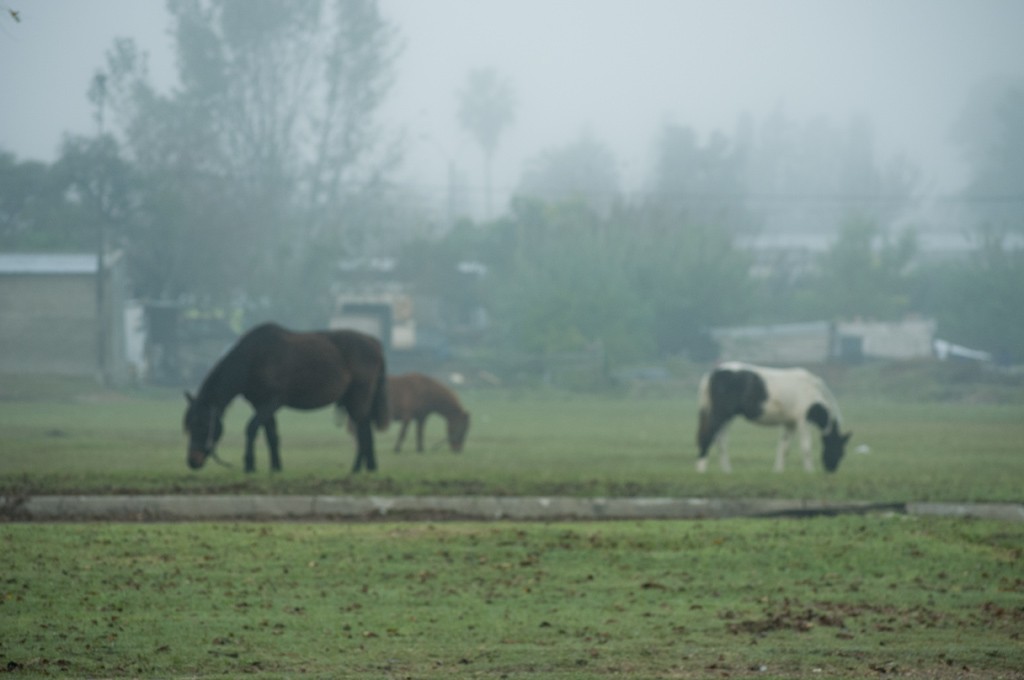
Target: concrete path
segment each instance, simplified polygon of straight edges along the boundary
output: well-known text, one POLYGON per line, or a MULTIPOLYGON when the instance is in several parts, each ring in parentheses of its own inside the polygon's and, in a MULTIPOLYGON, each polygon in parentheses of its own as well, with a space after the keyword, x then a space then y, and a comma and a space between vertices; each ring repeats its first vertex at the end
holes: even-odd
POLYGON ((1024 504, 909 503, 827 502, 823 501, 766 499, 507 497, 425 497, 262 495, 151 495, 69 496, 45 495, 18 497, 0 497, 0 518, 9 521, 64 521, 83 520, 146 521, 245 520, 437 520, 454 519, 481 520, 712 519, 734 517, 782 517, 887 512, 913 515, 949 516, 1024 521, 1024 504))

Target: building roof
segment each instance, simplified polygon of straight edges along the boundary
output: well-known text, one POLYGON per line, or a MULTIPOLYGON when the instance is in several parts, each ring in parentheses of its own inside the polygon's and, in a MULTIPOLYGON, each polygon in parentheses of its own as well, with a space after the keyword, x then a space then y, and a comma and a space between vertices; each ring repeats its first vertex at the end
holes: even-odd
POLYGON ((0 253, 0 275, 7 274, 51 274, 68 275, 95 274, 97 270, 97 254, 79 253, 0 253))
MULTIPOLYGON (((736 239, 737 246, 748 251, 759 252, 800 252, 814 254, 824 253, 834 246, 838 237, 838 232, 830 231, 819 232, 768 232, 741 236, 736 239)), ((923 256, 932 257, 948 257, 964 255, 978 248, 980 242, 977 234, 967 231, 932 231, 922 230, 913 232, 918 253, 923 256)), ((1003 249, 1017 249, 1024 248, 1024 238, 1014 232, 1006 235, 1003 241, 1003 249)), ((883 239, 877 235, 872 242, 873 247, 877 249, 883 244, 883 239)))

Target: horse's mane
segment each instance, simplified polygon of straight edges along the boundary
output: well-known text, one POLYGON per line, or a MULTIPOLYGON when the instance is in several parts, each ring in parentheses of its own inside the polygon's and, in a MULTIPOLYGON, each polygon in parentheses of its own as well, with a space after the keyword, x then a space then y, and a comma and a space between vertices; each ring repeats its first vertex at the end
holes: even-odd
POLYGON ((208 373, 201 384, 196 398, 199 402, 219 404, 225 400, 225 393, 229 376, 233 373, 232 362, 225 361, 231 356, 230 352, 221 356, 208 373))
POLYGON ((444 407, 444 411, 443 415, 447 416, 464 415, 466 411, 456 393, 449 387, 437 381, 435 384, 441 389, 436 390, 436 394, 442 397, 444 403, 438 405, 444 407))
POLYGON ((201 402, 212 403, 222 408, 226 408, 233 398, 241 392, 246 374, 248 359, 252 353, 254 342, 270 328, 280 328, 272 324, 266 324, 255 328, 244 335, 220 357, 201 384, 197 398, 201 402))

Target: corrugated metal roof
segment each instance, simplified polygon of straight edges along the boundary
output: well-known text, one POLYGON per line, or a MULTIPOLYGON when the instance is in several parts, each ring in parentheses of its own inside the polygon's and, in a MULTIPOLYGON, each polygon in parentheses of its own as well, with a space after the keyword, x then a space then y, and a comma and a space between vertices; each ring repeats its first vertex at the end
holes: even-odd
POLYGON ((97 258, 95 254, 70 253, 0 253, 0 274, 95 274, 97 270, 97 258))

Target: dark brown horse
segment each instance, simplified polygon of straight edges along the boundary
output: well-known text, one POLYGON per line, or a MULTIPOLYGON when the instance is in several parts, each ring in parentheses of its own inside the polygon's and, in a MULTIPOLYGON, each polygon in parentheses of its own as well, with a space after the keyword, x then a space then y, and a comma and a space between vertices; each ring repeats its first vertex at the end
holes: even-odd
POLYGON ((454 392, 434 379, 419 373, 410 373, 388 377, 388 390, 391 409, 391 420, 401 422, 401 429, 394 448, 394 452, 399 452, 410 421, 416 421, 416 441, 417 451, 423 452, 423 438, 425 421, 431 413, 437 413, 447 419, 447 437, 449 445, 453 451, 458 452, 462 449, 470 422, 470 415, 462 406, 454 392))
POLYGON ((388 426, 388 414, 385 361, 380 343, 373 337, 351 330, 292 332, 274 324, 263 324, 247 332, 210 371, 195 397, 186 392, 188 405, 184 418, 184 429, 189 434, 188 465, 194 469, 201 468, 209 456, 216 458, 215 447, 223 432, 222 417, 230 402, 239 394, 251 404, 255 413, 247 424, 244 463, 246 473, 254 470, 254 442, 259 430, 263 427, 270 452, 271 469, 277 471, 281 469, 279 442, 275 412, 282 407, 310 410, 332 405, 346 410, 356 432, 358 445, 353 471, 358 472, 364 463, 370 472, 376 469, 372 424, 383 430, 388 426))

